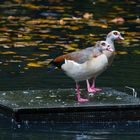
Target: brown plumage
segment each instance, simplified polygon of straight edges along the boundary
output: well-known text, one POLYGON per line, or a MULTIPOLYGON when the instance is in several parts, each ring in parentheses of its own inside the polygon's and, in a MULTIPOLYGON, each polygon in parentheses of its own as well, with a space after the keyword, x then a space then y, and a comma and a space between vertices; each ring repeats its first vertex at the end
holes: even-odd
POLYGON ((95 46, 91 47, 89 47, 85 49, 78 51, 73 52, 63 55, 57 57, 50 63, 52 64, 60 68, 61 68, 61 66, 65 61, 66 60, 72 60, 80 64, 81 64, 94 57, 96 57, 101 54, 99 53, 101 52, 97 51, 97 50, 99 46, 98 47, 99 43, 98 41, 97 44, 95 46))

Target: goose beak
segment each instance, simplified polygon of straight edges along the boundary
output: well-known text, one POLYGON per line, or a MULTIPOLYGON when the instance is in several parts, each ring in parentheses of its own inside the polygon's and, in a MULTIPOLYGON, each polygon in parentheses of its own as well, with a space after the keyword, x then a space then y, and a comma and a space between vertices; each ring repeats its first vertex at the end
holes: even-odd
POLYGON ((118 39, 123 40, 125 39, 120 35, 118 38, 118 39))
POLYGON ((110 47, 109 46, 106 50, 110 52, 114 52, 114 50, 110 47))

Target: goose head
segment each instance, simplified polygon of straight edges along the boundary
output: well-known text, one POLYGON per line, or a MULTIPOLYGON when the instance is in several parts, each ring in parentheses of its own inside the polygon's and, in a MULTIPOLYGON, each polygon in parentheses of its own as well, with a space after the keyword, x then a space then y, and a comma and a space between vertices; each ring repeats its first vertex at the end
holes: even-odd
POLYGON ((106 50, 106 51, 113 52, 114 51, 110 45, 107 41, 98 41, 95 46, 97 49, 97 50, 101 52, 101 53, 106 50))
POLYGON ((111 31, 110 33, 108 33, 107 37, 107 41, 108 39, 115 40, 124 40, 124 38, 122 37, 120 32, 115 30, 111 31))

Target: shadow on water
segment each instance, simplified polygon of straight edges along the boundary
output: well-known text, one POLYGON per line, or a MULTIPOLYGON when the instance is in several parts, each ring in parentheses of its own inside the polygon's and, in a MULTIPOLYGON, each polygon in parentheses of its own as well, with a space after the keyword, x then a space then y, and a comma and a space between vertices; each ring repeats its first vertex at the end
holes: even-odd
MULTIPOLYGON (((47 64, 55 57, 61 54, 84 48, 90 46, 98 40, 103 40, 108 32, 115 29, 122 32, 125 40, 120 42, 116 42, 116 56, 112 66, 97 79, 97 86, 123 89, 126 85, 136 88, 139 95, 140 89, 139 90, 140 76, 139 72, 140 66, 140 58, 139 43, 140 35, 139 31, 140 26, 139 9, 140 4, 136 1, 116 1, 100 0, 96 1, 90 0, 78 1, 70 0, 49 0, 45 2, 42 0, 38 1, 32 0, 28 1, 18 0, 7 0, 0 2, 0 10, 1 8, 0 17, 0 90, 7 90, 50 89, 62 89, 75 87, 74 82, 66 76, 60 71, 48 72, 48 68, 47 64)), ((11 121, 2 116, 0 129, 0 139, 28 139, 47 139, 75 139, 79 140, 98 139, 119 139, 128 140, 139 139, 139 122, 126 124, 129 122, 117 124, 117 129, 112 123, 111 127, 104 127, 103 124, 65 125, 55 125, 51 127, 44 124, 40 123, 39 128, 45 126, 45 129, 32 129, 33 124, 31 123, 30 129, 16 130, 11 129, 11 121)), ((85 82, 81 83, 81 87, 85 89, 85 82)), ((37 126, 35 122, 34 126, 37 126)))

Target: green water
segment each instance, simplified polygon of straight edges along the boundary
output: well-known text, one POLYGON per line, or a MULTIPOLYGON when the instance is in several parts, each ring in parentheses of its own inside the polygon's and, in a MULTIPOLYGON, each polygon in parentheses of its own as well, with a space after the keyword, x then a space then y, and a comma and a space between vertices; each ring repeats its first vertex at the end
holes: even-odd
MULTIPOLYGON (((40 0, 2 0, 0 3, 0 78, 0 89, 3 90, 51 89, 64 88, 75 88, 75 82, 59 71, 48 72, 48 68, 47 63, 58 55, 76 50, 85 48, 92 45, 96 41, 105 39, 107 33, 114 29, 121 31, 125 40, 123 41, 115 42, 115 47, 117 51, 117 54, 111 67, 98 78, 96 83, 98 87, 102 87, 123 88, 127 85, 135 88, 139 93, 140 73, 139 75, 140 65, 140 51, 139 47, 140 34, 139 30, 140 26, 140 21, 139 16, 140 10, 140 1, 118 1, 100 0, 96 1, 92 0, 65 0, 67 1, 59 0, 50 0, 46 1, 40 0), (115 22, 114 19, 118 17, 124 18, 124 22, 115 22)), ((24 130, 19 132, 14 132, 4 127, 0 127, 1 139, 25 139, 33 140, 38 139, 43 136, 45 140, 50 138, 53 139, 72 139, 97 139, 101 138, 106 139, 128 139, 128 132, 132 132, 130 135, 130 139, 139 139, 138 132, 136 135, 133 128, 126 132, 124 130, 108 129, 101 128, 97 131, 100 136, 95 137, 94 128, 90 129, 90 134, 88 132, 89 128, 82 129, 72 132, 68 129, 67 131, 64 130, 60 133, 55 131, 49 132, 45 129, 40 129, 36 132, 28 133, 24 130), (105 138, 100 132, 106 132, 105 138)), ((85 89, 85 84, 83 81, 80 86, 85 89)))

